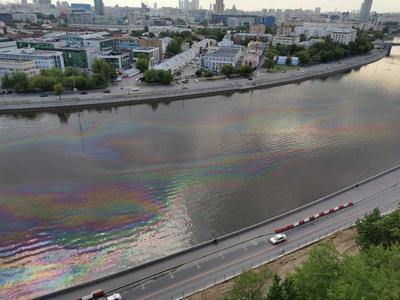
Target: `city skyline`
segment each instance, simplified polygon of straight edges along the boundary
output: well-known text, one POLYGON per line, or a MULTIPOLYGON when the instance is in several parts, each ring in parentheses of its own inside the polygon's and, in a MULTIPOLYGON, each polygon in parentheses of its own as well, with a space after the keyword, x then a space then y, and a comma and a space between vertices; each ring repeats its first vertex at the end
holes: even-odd
MULTIPOLYGON (((359 11, 364 0, 338 0, 334 1, 326 0, 303 0, 300 5, 298 1, 294 0, 264 0, 261 4, 259 0, 225 0, 225 9, 231 9, 234 4, 238 9, 248 11, 274 8, 277 9, 314 9, 317 7, 321 7, 323 11, 359 11)), ((120 6, 126 6, 139 7, 142 2, 147 3, 152 8, 154 3, 158 3, 158 8, 165 6, 172 7, 179 7, 179 0, 123 0, 119 1, 111 0, 104 0, 104 6, 114 6, 118 4, 120 6)), ((388 0, 375 0, 372 7, 372 11, 383 12, 400 12, 400 1, 397 2, 388 0)), ((215 0, 200 0, 199 6, 205 9, 209 9, 210 5, 215 3, 215 0)), ((70 0, 69 3, 94 3, 90 0, 70 0)), ((1 3, 17 3, 21 1, 0 0, 1 3)), ((28 0, 28 4, 33 1, 28 0)), ((51 2, 55 4, 55 0, 51 2)))

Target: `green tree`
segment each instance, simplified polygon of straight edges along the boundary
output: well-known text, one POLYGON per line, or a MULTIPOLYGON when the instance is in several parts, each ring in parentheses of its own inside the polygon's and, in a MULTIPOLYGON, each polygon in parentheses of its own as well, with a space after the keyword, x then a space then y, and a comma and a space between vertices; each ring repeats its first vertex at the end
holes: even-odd
POLYGON ((143 58, 139 58, 136 63, 136 68, 142 72, 142 73, 148 69, 149 67, 149 63, 147 59, 143 58))
POLYGON ((171 72, 170 71, 160 70, 150 69, 152 70, 146 70, 144 74, 144 78, 145 82, 150 83, 159 83, 168 84, 173 80, 173 76, 171 72))
POLYGON ((275 66, 275 62, 273 58, 269 57, 268 57, 265 63, 265 65, 267 69, 267 70, 269 73, 271 69, 275 66))
POLYGON ((330 286, 334 284, 335 280, 337 279, 340 261, 340 256, 332 243, 325 243, 316 247, 310 252, 308 261, 300 268, 296 272, 293 276, 293 279, 298 290, 299 299, 309 299, 322 300, 327 298, 327 293, 330 286))
POLYGON ((230 292, 225 299, 228 300, 263 300, 266 293, 266 281, 271 277, 271 273, 269 271, 264 269, 257 273, 253 271, 248 271, 243 273, 235 279, 234 286, 230 292))
POLYGON ((106 80, 107 81, 111 80, 116 79, 117 75, 117 74, 114 67, 109 63, 106 61, 102 59, 95 59, 92 66, 92 72, 95 74, 99 74, 103 76, 106 80))
POLYGON ((286 64, 288 66, 290 66, 292 64, 292 60, 291 56, 288 55, 286 59, 285 65, 286 64))
POLYGON ((297 55, 299 59, 299 61, 301 65, 308 65, 310 63, 311 57, 309 53, 309 51, 305 50, 298 52, 297 55))
POLYGON ((238 73, 242 76, 248 76, 252 74, 253 70, 253 68, 249 65, 243 65, 239 68, 238 73))
POLYGON ((1 80, 1 87, 5 89, 13 89, 15 84, 13 80, 12 75, 11 77, 7 71, 3 76, 1 80))
POLYGON ((202 76, 202 72, 199 68, 195 73, 196 77, 201 77, 202 76))
POLYGON ((172 57, 182 52, 182 39, 180 38, 173 38, 167 47, 166 52, 166 57, 172 57))
POLYGON ((275 274, 273 280, 273 282, 269 290, 267 298, 269 300, 283 300, 283 290, 280 284, 281 279, 280 278, 277 274, 275 274))
POLYGON ((59 96, 60 101, 61 100, 61 96, 63 91, 64 91, 64 88, 62 84, 60 83, 56 84, 54 86, 54 94, 59 96))
POLYGON ((87 89, 88 87, 88 80, 85 76, 81 75, 79 75, 75 77, 75 84, 77 89, 80 90, 87 89))
POLYGON ((207 70, 204 74, 204 75, 206 78, 210 78, 214 76, 214 74, 211 70, 207 70))
POLYGON ((298 299, 297 293, 296 289, 295 284, 291 276, 290 274, 289 277, 288 275, 282 284, 281 283, 283 295, 283 300, 294 300, 298 299))
POLYGON ((221 69, 221 73, 224 75, 229 78, 230 77, 235 73, 235 69, 232 65, 228 64, 224 65, 221 69))
POLYGON ((19 72, 15 72, 14 74, 13 72, 13 77, 14 87, 17 92, 23 92, 29 90, 30 85, 29 83, 29 79, 26 73, 19 72))
POLYGON ((58 83, 56 78, 48 76, 39 75, 39 76, 34 77, 32 81, 32 84, 34 88, 42 91, 52 91, 54 87, 54 85, 58 83))

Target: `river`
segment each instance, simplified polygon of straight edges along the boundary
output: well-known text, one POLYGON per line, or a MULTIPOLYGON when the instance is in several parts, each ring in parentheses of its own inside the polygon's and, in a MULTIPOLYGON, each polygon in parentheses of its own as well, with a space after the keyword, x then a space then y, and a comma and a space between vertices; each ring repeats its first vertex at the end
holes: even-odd
POLYGON ((314 200, 399 163, 400 159, 400 49, 394 47, 392 56, 358 70, 320 80, 245 93, 152 105, 125 106, 104 110, 87 110, 62 114, 46 113, 0 116, 0 299, 21 299, 30 298, 101 277, 183 249, 272 217, 314 200))

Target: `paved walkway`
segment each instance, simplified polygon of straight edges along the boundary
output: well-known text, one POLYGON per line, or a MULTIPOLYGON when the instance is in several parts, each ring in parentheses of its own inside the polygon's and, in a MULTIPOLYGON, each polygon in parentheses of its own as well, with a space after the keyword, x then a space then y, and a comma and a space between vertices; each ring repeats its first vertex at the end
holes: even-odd
POLYGON ((220 94, 235 91, 244 91, 259 88, 267 88, 306 80, 334 74, 342 72, 374 62, 384 57, 388 53, 384 50, 376 50, 366 55, 354 57, 327 64, 321 64, 305 68, 299 68, 293 71, 284 73, 265 73, 259 72, 254 75, 252 81, 245 78, 234 78, 227 80, 190 80, 189 84, 176 84, 175 82, 170 85, 159 85, 151 86, 137 83, 135 77, 109 88, 110 93, 106 94, 101 91, 95 91, 91 92, 86 95, 63 95, 61 101, 55 96, 42 98, 38 95, 13 95, 3 96, 0 102, 0 113, 27 111, 53 110, 71 108, 80 108, 110 105, 135 104, 157 101, 171 101, 181 99, 194 98, 220 94), (135 87, 139 87, 139 91, 131 91, 135 87))

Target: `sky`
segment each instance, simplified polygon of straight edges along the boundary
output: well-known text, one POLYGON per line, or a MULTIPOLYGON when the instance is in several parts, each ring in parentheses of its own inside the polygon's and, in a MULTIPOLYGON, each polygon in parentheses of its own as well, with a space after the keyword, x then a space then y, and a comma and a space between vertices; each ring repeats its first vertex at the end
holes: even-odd
MULTIPOLYGON (((289 0, 225 0, 225 6, 231 8, 234 3, 238 9, 247 10, 260 10, 264 8, 294 8, 313 9, 316 7, 321 7, 323 11, 333 11, 336 9, 342 11, 360 10, 362 0, 289 0)), ((373 11, 384 12, 400 12, 400 0, 374 0, 373 7, 372 6, 373 11)), ((178 0, 143 0, 144 3, 148 3, 152 7, 154 2, 157 2, 158 7, 166 6, 177 7, 179 2, 178 0)), ((108 5, 119 3, 120 7, 122 5, 140 6, 141 0, 117 0, 102 0, 108 5)), ((216 2, 212 0, 200 0, 200 4, 205 8, 209 8, 210 3, 216 2)))
MULTIPOLYGON (((323 11, 345 11, 360 10, 363 0, 225 0, 225 8, 231 8, 235 4, 238 9, 249 11, 254 10, 260 10, 264 8, 280 8, 284 9, 289 8, 296 9, 294 8, 313 9, 316 7, 321 7, 323 11)), ((179 0, 103 0, 106 6, 114 6, 117 4, 120 6, 126 6, 139 7, 142 1, 152 7, 155 2, 158 4, 158 7, 166 6, 171 7, 178 7, 179 0)), ((400 0, 374 0, 373 4, 372 11, 383 12, 400 12, 400 0)), ((209 9, 211 3, 215 3, 215 0, 200 0, 200 5, 205 9, 209 9)), ((68 2, 87 3, 93 4, 94 0, 67 0, 68 2)), ((20 2, 20 0, 0 0, 0 2, 20 2)), ((56 0, 52 0, 52 3, 55 4, 56 0)), ((32 0, 28 0, 28 2, 32 2, 32 0)))

